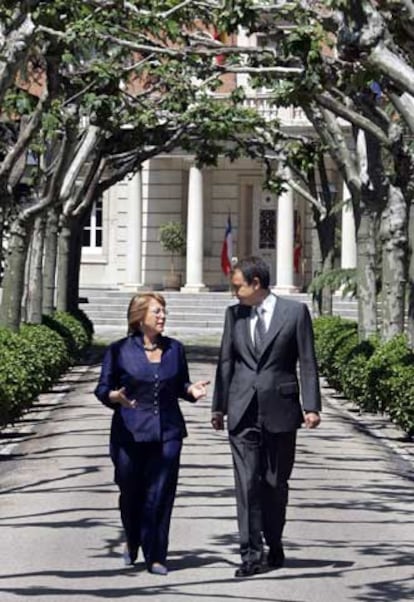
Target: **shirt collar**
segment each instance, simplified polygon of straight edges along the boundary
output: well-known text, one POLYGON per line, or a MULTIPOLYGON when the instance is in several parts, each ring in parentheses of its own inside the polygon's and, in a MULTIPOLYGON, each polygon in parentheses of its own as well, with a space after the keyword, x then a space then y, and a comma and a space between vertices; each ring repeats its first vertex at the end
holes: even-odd
POLYGON ((276 297, 273 293, 269 293, 260 304, 252 307, 251 310, 251 317, 256 316, 256 311, 260 312, 263 308, 264 309, 266 313, 272 313, 276 303, 276 297))

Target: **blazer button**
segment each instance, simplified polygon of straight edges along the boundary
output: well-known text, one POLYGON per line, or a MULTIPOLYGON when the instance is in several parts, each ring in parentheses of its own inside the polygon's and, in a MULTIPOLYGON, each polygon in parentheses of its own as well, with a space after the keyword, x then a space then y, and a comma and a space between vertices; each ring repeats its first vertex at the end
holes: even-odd
POLYGON ((154 411, 154 415, 157 415, 158 414, 158 410, 156 408, 154 411))

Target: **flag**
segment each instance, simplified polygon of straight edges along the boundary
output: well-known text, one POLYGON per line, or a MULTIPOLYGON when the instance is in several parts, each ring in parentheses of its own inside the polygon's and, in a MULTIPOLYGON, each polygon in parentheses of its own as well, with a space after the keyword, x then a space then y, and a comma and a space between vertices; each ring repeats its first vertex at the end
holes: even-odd
POLYGON ((226 229, 225 230, 225 236, 223 242, 221 253, 221 267, 223 272, 226 276, 230 273, 232 265, 232 231, 231 218, 230 213, 228 216, 226 229))
MULTIPOLYGON (((227 34, 224 32, 220 32, 216 29, 214 29, 213 36, 214 39, 224 45, 226 45, 227 38, 227 34)), ((220 54, 216 56, 215 60, 216 64, 221 65, 223 65, 226 61, 226 55, 224 54, 220 54)))

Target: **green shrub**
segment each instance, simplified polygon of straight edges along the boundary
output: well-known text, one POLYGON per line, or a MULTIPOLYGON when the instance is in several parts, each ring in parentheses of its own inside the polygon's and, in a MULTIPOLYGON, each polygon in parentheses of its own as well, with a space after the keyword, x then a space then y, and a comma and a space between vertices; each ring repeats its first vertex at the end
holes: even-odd
MULTIPOLYGON (((346 365, 344 365, 341 374, 341 379, 342 391, 347 398, 354 401, 361 406, 364 400, 368 400, 368 361, 374 352, 378 342, 376 338, 372 338, 356 344, 354 348, 349 351, 346 360, 346 365)), ((372 409, 367 407, 367 410, 372 409)))
POLYGON ((350 355, 358 343, 358 334, 355 328, 344 331, 341 337, 339 337, 338 344, 335 349, 331 361, 331 373, 329 377, 329 384, 341 391, 343 390, 342 379, 343 371, 346 370, 350 355))
POLYGON ((42 319, 43 324, 44 324, 62 336, 65 342, 69 353, 72 359, 77 359, 85 348, 89 345, 90 341, 89 335, 81 323, 72 315, 66 312, 60 312, 56 311, 50 316, 43 316, 42 319))
POLYGON ((17 334, 11 332, 7 333, 2 329, 0 349, 0 363, 2 367, 0 374, 0 416, 2 423, 12 420, 18 416, 23 408, 29 406, 32 400, 40 391, 44 382, 44 371, 36 355, 32 351, 29 343, 17 334))
POLYGON ((327 379, 330 385, 342 391, 345 397, 357 403, 362 410, 372 412, 387 412, 392 420, 410 436, 414 435, 414 352, 409 349, 405 335, 399 335, 387 342, 381 344, 376 336, 358 343, 357 323, 335 316, 321 316, 314 320, 315 345, 320 371, 327 379))
POLYGON ((363 408, 372 411, 376 411, 385 412, 392 401, 389 386, 389 380, 393 373, 393 369, 399 366, 413 365, 414 361, 414 354, 409 348, 405 335, 397 335, 390 340, 378 346, 368 362, 367 369, 367 388, 365 397, 360 402, 363 408))
POLYGON ((55 381, 60 375, 70 364, 70 357, 64 339, 55 331, 44 325, 39 325, 23 324, 20 329, 20 336, 26 340, 30 347, 32 354, 36 355, 41 365, 39 368, 45 370, 45 385, 55 381))
POLYGON ((337 382, 334 365, 334 354, 341 346, 345 340, 357 332, 357 325, 354 321, 344 319, 338 316, 322 316, 315 319, 313 323, 315 336, 315 347, 319 368, 321 372, 327 379, 329 383, 336 386, 332 383, 337 382))
POLYGON ((71 314, 77 321, 81 323, 87 335, 88 339, 88 346, 92 343, 94 332, 94 328, 93 323, 87 315, 82 309, 79 308, 71 312, 71 314))
POLYGON ((328 372, 327 377, 329 384, 340 391, 343 391, 343 377, 348 368, 348 364, 356 346, 358 345, 358 334, 356 328, 345 328, 336 338, 336 343, 333 349, 328 372))
POLYGON ((60 375, 81 353, 89 343, 91 335, 90 328, 84 326, 73 316, 58 311, 52 318, 44 316, 44 325, 22 325, 18 334, 4 328, 0 328, 0 364, 2 368, 0 372, 0 423, 5 424, 17 418, 25 407, 30 406, 34 398, 42 391, 46 390, 51 383, 57 380, 60 375))
POLYGON ((388 402, 387 411, 392 420, 397 424, 411 437, 414 435, 414 365, 398 365, 392 367, 390 376, 387 383, 389 397, 388 402))

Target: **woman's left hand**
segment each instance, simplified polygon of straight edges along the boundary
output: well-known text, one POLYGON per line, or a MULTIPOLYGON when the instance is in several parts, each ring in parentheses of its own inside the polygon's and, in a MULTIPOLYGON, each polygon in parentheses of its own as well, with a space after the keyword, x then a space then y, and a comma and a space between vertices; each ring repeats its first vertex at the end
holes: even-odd
POLYGON ((211 381, 198 381, 188 387, 188 393, 193 396, 195 400, 197 400, 206 396, 207 392, 206 386, 211 383, 209 382, 211 381))

